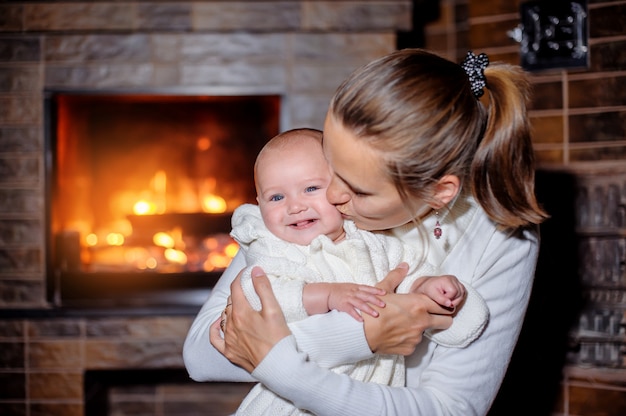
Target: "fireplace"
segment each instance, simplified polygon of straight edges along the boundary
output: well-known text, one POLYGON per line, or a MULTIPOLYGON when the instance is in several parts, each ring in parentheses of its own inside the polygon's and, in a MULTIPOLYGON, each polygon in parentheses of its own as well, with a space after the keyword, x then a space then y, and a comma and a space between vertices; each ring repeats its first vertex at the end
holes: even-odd
POLYGON ((253 166, 256 155, 265 142, 279 131, 280 95, 197 95, 166 92, 66 91, 47 91, 45 108, 46 118, 47 233, 47 268, 50 300, 60 306, 133 306, 198 305, 205 299, 211 287, 237 251, 237 244, 229 237, 231 212, 240 204, 255 201, 253 166))

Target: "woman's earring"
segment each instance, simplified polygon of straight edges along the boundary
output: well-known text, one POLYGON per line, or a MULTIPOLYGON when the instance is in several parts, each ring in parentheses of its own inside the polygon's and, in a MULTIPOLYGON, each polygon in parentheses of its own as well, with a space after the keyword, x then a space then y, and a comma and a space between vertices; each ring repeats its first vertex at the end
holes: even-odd
POLYGON ((438 219, 439 213, 438 211, 435 211, 435 215, 437 218, 434 230, 433 229, 433 233, 436 239, 440 239, 440 238, 442 235, 442 231, 441 226, 438 219))

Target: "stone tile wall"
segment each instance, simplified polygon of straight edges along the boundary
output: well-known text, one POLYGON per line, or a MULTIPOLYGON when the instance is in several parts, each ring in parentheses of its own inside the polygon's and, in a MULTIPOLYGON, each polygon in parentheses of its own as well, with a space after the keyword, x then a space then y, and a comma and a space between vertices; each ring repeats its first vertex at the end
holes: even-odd
POLYGON ((410 1, 363 2, 329 2, 270 1, 214 2, 201 1, 168 3, 143 1, 131 2, 13 2, 0 4, 0 85, 0 308, 40 308, 48 305, 45 295, 44 221, 45 212, 43 142, 43 101, 45 91, 50 89, 135 90, 173 90, 194 94, 243 94, 267 93, 283 95, 282 129, 298 126, 321 127, 330 96, 343 78, 354 68, 395 48, 395 31, 410 29, 410 1))
POLYGON ((0 415, 81 416, 85 414, 85 399, 95 400, 100 388, 107 395, 110 414, 127 415, 187 415, 226 414, 232 412, 250 387, 244 384, 239 386, 219 383, 194 383, 181 377, 159 386, 149 379, 143 385, 134 383, 122 371, 120 384, 107 386, 102 384, 85 385, 86 371, 153 370, 178 370, 184 374, 181 352, 183 342, 192 317, 182 316, 131 317, 127 316, 89 317, 62 317, 31 319, 3 319, 0 325, 0 415))
MULTIPOLYGON (((149 1, 41 2, 17 1, 0 4, 0 314, 0 385, 0 413, 4 415, 82 415, 85 409, 83 384, 86 371, 165 368, 182 370, 181 346, 193 316, 177 316, 168 311, 97 317, 76 310, 71 318, 54 308, 46 297, 45 255, 44 100, 45 90, 108 90, 173 91, 192 94, 279 94, 283 97, 281 129, 303 126, 321 128, 331 93, 353 68, 395 49, 396 31, 411 29, 411 2, 406 0, 366 2, 336 1, 309 2, 301 1, 194 1, 172 2, 149 1)), ((241 389, 194 383, 120 389, 111 388, 110 404, 115 414, 228 414, 241 399, 241 389), (216 396, 226 396, 222 406, 216 396)))

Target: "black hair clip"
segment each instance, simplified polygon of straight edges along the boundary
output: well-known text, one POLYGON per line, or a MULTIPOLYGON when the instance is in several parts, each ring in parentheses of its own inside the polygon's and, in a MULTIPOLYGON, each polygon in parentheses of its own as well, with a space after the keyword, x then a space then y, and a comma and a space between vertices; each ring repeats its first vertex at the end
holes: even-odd
POLYGON ((477 56, 471 51, 468 51, 466 56, 461 65, 461 66, 466 72, 469 79, 473 95, 478 99, 484 94, 483 88, 486 86, 486 79, 484 74, 484 70, 489 64, 489 60, 486 54, 482 53, 477 56))

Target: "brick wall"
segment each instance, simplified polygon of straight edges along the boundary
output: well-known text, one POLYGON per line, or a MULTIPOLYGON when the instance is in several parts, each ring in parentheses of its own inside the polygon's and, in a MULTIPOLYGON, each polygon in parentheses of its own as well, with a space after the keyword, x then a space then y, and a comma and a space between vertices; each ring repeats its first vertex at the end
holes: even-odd
MULTIPOLYGON (((564 179, 541 187, 555 217, 542 228, 553 233, 545 236, 538 274, 525 326, 505 382, 491 415, 530 414, 549 414, 552 407, 552 415, 622 415, 626 410, 626 374, 624 356, 626 313, 626 277, 623 266, 626 259, 626 251, 618 249, 626 245, 623 219, 608 226, 606 212, 624 212, 626 200, 626 66, 625 1, 590 1, 588 5, 590 64, 588 69, 567 70, 557 69, 533 73, 534 94, 531 117, 534 133, 533 142, 540 168, 546 172, 539 180, 564 179), (614 249, 604 253, 605 267, 597 267, 597 262, 580 266, 589 244, 604 244, 603 239, 614 249), (601 212, 599 223, 591 227, 584 222, 580 195, 585 192, 592 194, 587 202, 601 212), (618 189, 616 202, 607 196, 611 187, 618 189), (596 275, 590 278, 589 268, 595 269, 596 275)), ((468 48, 487 53, 492 61, 499 60, 519 64, 519 45, 506 34, 519 24, 519 1, 477 0, 459 1, 440 1, 441 15, 426 28, 426 46, 460 60, 468 48)))
MULTIPOLYGON (((626 35, 623 28, 626 21, 626 2, 589 0, 588 7, 590 69, 566 70, 556 69, 533 73, 534 97, 531 116, 534 130, 534 143, 538 160, 543 165, 568 165, 583 162, 620 162, 626 160, 626 53, 626 35)), ((489 0, 483 1, 441 0, 439 4, 439 14, 426 28, 426 47, 439 52, 451 59, 461 60, 468 49, 487 53, 491 60, 519 64, 519 45, 507 35, 507 31, 516 27, 520 22, 519 7, 523 0, 507 1, 489 0)), ((423 5, 426 17, 432 15, 431 6, 423 5)))

